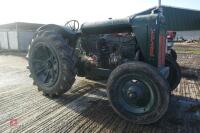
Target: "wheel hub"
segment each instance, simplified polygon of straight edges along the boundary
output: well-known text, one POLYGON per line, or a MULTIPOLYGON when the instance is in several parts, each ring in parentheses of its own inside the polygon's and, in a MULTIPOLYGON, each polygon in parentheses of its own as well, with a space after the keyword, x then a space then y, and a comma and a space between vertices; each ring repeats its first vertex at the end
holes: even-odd
POLYGON ((42 84, 49 87, 53 85, 56 81, 58 77, 58 71, 59 67, 58 66, 58 62, 56 57, 54 53, 51 49, 46 46, 42 45, 40 45, 33 51, 32 58, 32 65, 34 73, 34 77, 42 84))
POLYGON ((131 112, 137 113, 140 114, 147 112, 150 110, 154 101, 154 96, 152 95, 151 88, 148 87, 144 82, 137 80, 129 79, 127 79, 121 83, 121 89, 122 87, 120 94, 120 101, 125 107, 125 108, 131 112))
POLYGON ((135 87, 130 87, 129 89, 128 87, 127 93, 127 97, 134 100, 135 99, 137 99, 138 95, 136 91, 135 92, 135 87))
POLYGON ((127 82, 124 87, 124 98, 126 101, 127 102, 136 106, 140 106, 138 107, 145 106, 147 103, 148 105, 148 103, 150 99, 150 93, 147 88, 143 85, 144 84, 138 81, 134 82, 127 82))
POLYGON ((127 97, 131 99, 129 100, 135 100, 133 101, 141 99, 144 97, 144 93, 138 86, 134 85, 130 87, 127 89, 127 97))

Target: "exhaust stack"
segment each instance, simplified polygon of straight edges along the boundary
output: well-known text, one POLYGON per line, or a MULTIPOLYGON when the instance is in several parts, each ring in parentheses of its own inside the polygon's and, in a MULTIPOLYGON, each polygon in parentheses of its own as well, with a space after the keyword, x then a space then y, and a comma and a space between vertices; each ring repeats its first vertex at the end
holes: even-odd
POLYGON ((158 0, 158 8, 162 7, 161 6, 161 0, 158 0))

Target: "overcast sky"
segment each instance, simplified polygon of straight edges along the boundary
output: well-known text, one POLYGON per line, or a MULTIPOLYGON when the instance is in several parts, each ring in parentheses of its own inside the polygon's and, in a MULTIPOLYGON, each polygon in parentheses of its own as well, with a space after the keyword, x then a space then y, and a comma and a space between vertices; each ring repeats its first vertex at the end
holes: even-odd
MULTIPOLYGON (((115 18, 120 18, 134 14, 157 5, 158 0, 2 0, 0 8, 0 24, 15 22, 24 22, 41 23, 46 24, 51 23, 63 25, 67 20, 76 19, 80 21, 81 23, 87 21, 91 21, 102 20, 106 19, 110 17, 115 18)), ((193 9, 200 10, 200 0, 162 0, 162 3, 165 5, 180 7, 193 9)))

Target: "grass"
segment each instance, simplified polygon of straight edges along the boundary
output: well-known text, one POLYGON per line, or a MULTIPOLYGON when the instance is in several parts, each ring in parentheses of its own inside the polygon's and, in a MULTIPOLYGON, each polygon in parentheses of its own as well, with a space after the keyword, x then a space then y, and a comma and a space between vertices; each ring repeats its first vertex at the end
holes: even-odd
POLYGON ((200 54, 200 48, 193 48, 179 47, 174 47, 174 48, 177 52, 178 53, 183 53, 196 54, 200 54))
POLYGON ((175 46, 173 47, 176 51, 178 53, 183 53, 196 54, 200 54, 200 46, 199 48, 200 44, 200 43, 198 44, 194 44, 196 45, 190 44, 185 45, 179 44, 175 44, 175 46))

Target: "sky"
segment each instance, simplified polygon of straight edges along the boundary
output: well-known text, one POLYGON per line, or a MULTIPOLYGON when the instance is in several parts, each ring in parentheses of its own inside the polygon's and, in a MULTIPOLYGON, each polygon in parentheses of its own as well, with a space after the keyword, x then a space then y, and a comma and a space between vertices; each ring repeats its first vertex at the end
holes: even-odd
MULTIPOLYGON (((2 0, 0 3, 1 4, 0 11, 0 24, 10 23, 15 22, 23 22, 38 23, 47 24, 51 23, 55 24, 64 25, 68 21, 72 19, 76 19, 81 23, 91 21, 95 21, 104 20, 110 18, 122 18, 142 11, 147 9, 158 5, 158 0, 2 0)), ((200 0, 162 0, 162 4, 165 5, 178 7, 185 8, 200 10, 200 0)))

